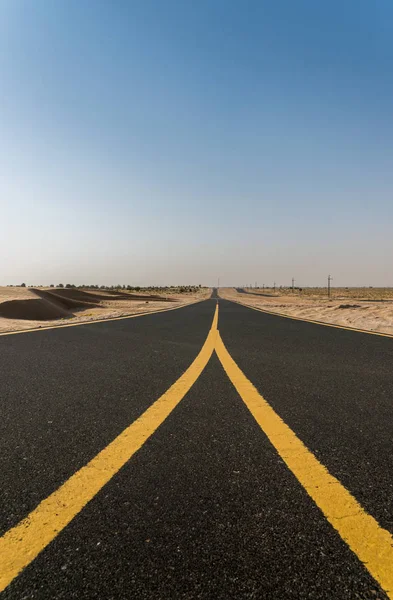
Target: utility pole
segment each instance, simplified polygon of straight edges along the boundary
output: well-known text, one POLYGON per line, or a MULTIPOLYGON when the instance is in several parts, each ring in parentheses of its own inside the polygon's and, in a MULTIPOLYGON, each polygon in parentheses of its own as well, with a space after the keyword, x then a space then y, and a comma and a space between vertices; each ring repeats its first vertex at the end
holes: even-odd
POLYGON ((331 295, 331 280, 333 279, 329 273, 328 280, 328 295, 329 299, 331 295))
POLYGON ((219 289, 220 285, 220 279, 218 276, 218 284, 217 288, 219 289))
POLYGON ((275 293, 276 287, 276 282, 274 282, 273 289, 274 289, 274 293, 275 293))
POLYGON ((294 286, 295 280, 296 279, 292 278, 292 293, 294 293, 294 286))

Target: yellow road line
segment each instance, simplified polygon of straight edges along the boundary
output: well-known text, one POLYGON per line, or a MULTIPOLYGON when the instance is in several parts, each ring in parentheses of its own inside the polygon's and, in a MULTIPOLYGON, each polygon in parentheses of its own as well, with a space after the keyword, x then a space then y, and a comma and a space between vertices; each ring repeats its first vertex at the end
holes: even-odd
POLYGON ((203 347, 194 361, 181 377, 152 405, 134 422, 85 466, 75 473, 57 490, 39 504, 24 520, 4 534, 0 539, 0 592, 4 590, 9 584, 61 531, 140 448, 164 421, 186 394, 205 368, 213 352, 217 333, 218 313, 217 303, 211 328, 203 347))
POLYGON ((383 529, 373 517, 367 513, 345 487, 334 477, 327 470, 306 447, 296 435, 283 421, 242 372, 226 349, 218 332, 215 350, 229 378, 259 425, 284 461, 332 525, 374 578, 386 592, 389 597, 393 599, 393 537, 387 530, 383 529))
POLYGON ((88 325, 128 319, 150 315, 175 310, 198 303, 205 301, 210 298, 199 300, 183 305, 139 313, 116 317, 112 317, 101 319, 87 321, 83 321, 75 323, 69 323, 58 325, 51 325, 42 327, 38 327, 14 331, 4 332, 0 332, 0 337, 5 336, 44 331, 54 329, 80 326, 84 325, 88 325))
MULTIPOLYGON (((334 324, 316 320, 307 319, 267 310, 254 306, 246 304, 240 301, 231 299, 230 302, 236 303, 242 306, 264 313, 289 319, 307 322, 328 327, 340 329, 372 335, 384 337, 393 338, 393 334, 384 333, 371 331, 337 324, 334 324)), ((226 298, 220 298, 226 300, 226 298)))

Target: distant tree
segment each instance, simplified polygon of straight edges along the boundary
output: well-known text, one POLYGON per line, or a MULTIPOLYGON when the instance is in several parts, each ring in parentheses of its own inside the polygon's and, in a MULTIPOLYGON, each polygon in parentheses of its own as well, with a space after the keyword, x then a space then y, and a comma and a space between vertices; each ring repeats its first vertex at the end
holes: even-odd
POLYGON ((26 287, 26 284, 24 283, 22 283, 20 287, 26 287))
POLYGON ((61 282, 60 284, 58 284, 59 289, 60 288, 64 288, 64 286, 61 282))
POLYGON ((72 285, 68 283, 64 286, 68 289, 72 288, 72 285))
POLYGON ((54 284, 50 284, 50 288, 54 288, 54 284))

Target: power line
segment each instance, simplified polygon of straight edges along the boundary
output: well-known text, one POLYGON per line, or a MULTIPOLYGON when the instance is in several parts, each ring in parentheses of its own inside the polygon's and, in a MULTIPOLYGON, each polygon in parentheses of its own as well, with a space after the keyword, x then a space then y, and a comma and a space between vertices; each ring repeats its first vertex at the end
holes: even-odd
POLYGON ((329 273, 328 280, 328 295, 329 299, 331 295, 331 280, 333 279, 329 273))

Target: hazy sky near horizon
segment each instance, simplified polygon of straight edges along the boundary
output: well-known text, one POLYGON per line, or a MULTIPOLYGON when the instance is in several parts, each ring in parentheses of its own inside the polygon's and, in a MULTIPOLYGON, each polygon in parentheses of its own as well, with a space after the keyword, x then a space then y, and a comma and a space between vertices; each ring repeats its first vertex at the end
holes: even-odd
POLYGON ((219 276, 221 285, 289 283, 293 275, 299 285, 323 285, 330 271, 336 285, 393 285, 393 3, 389 0, 355 0, 320 2, 313 0, 155 0, 53 0, 2 0, 0 7, 0 198, 0 284, 25 282, 29 284, 72 283, 155 285, 189 283, 215 285, 219 276))

